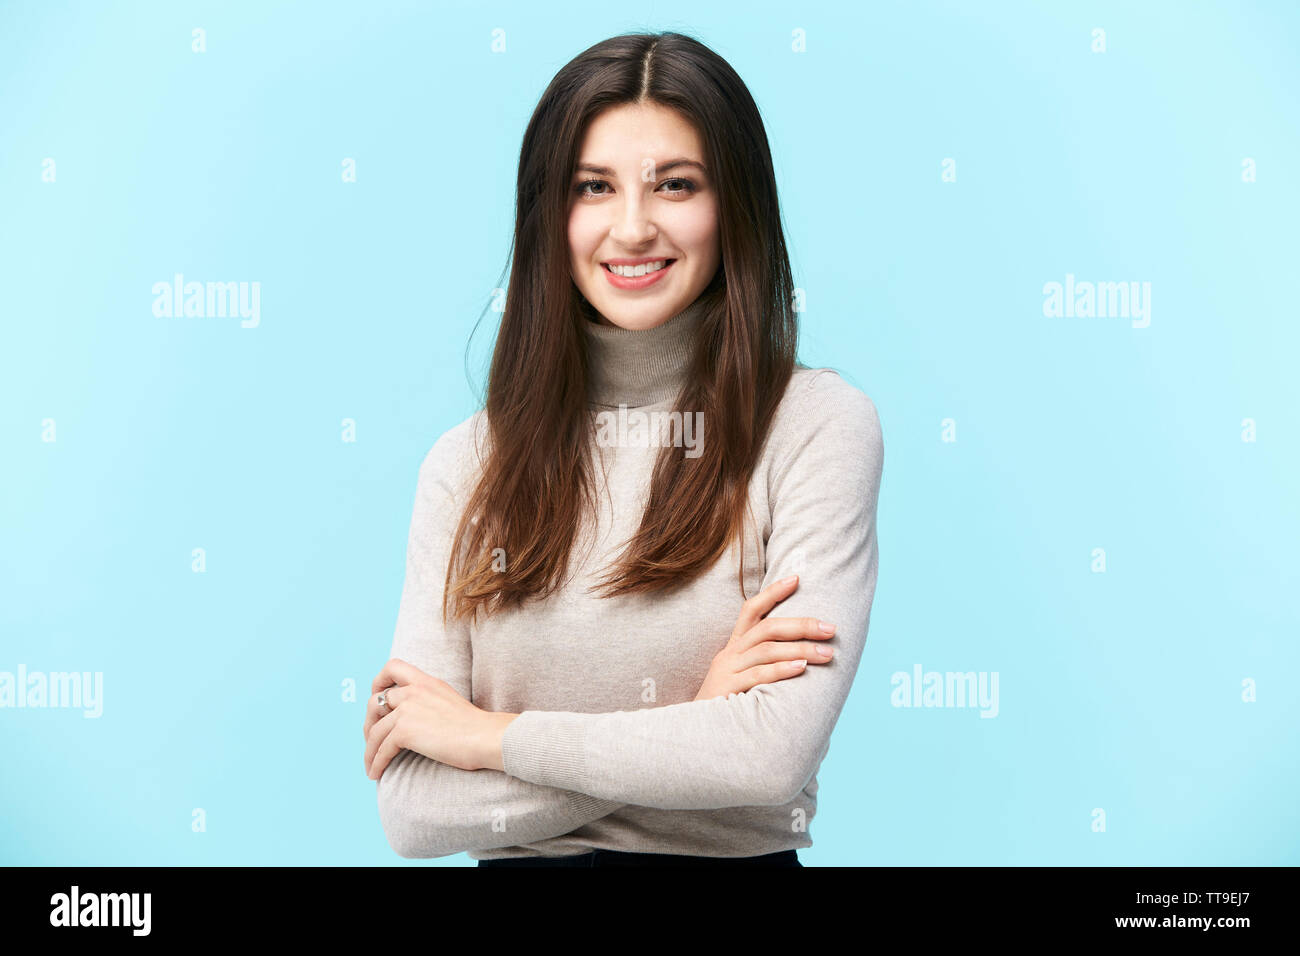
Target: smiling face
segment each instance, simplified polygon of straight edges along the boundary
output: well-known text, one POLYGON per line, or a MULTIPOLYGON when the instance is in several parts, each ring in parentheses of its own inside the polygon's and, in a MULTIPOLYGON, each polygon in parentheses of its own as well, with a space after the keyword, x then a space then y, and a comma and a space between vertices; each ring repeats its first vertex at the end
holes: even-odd
POLYGON ((664 106, 648 104, 614 106, 597 115, 587 127, 572 180, 568 225, 571 273, 576 286, 606 323, 635 331, 658 326, 690 305, 710 283, 721 261, 717 201, 697 132, 681 114, 664 106))

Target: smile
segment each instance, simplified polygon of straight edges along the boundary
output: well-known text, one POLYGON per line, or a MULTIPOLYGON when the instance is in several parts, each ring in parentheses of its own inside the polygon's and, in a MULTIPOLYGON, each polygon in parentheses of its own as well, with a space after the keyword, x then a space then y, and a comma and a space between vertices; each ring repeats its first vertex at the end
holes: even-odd
POLYGON ((608 263, 601 264, 607 278, 611 284, 618 288, 633 290, 647 287, 661 280, 670 270, 676 259, 661 259, 632 266, 612 265, 608 263))
POLYGON ((667 264, 675 260, 664 259, 633 266, 627 266, 611 265, 607 263, 602 264, 607 270, 626 277, 637 277, 666 268, 667 264))

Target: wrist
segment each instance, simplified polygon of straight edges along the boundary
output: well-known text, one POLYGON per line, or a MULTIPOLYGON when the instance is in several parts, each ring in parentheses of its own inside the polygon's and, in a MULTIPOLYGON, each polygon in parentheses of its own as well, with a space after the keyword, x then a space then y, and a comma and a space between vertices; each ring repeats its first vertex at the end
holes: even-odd
POLYGON ((485 722, 485 732, 482 756, 480 761, 481 769, 491 769, 504 771, 502 748, 502 740, 506 728, 519 714, 504 712, 487 712, 485 722))

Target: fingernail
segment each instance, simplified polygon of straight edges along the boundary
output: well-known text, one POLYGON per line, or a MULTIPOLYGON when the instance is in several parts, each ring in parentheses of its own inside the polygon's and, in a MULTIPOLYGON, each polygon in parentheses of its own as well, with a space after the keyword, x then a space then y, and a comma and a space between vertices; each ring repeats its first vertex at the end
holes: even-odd
POLYGON ((796 660, 787 662, 788 665, 791 670, 798 670, 806 666, 807 660, 796 660))
POLYGON ((792 583, 797 580, 798 575, 792 575, 782 580, 780 583, 784 585, 792 583))
POLYGON ((828 634, 833 634, 836 629, 836 625, 823 621, 819 621, 819 626, 821 631, 828 634))
POLYGON ((818 646, 816 649, 816 653, 824 659, 832 657, 832 649, 824 646, 818 646))

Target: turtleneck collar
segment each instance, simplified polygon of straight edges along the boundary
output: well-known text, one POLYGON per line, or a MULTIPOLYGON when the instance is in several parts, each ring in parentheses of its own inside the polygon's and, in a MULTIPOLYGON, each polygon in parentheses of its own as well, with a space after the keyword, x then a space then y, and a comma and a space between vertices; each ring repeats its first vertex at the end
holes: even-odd
POLYGON ((706 307, 702 296, 660 325, 650 329, 632 330, 596 323, 584 318, 583 325, 589 368, 588 395, 593 405, 616 408, 621 404, 630 408, 654 404, 675 398, 686 380, 693 353, 695 332, 704 318, 706 307))

